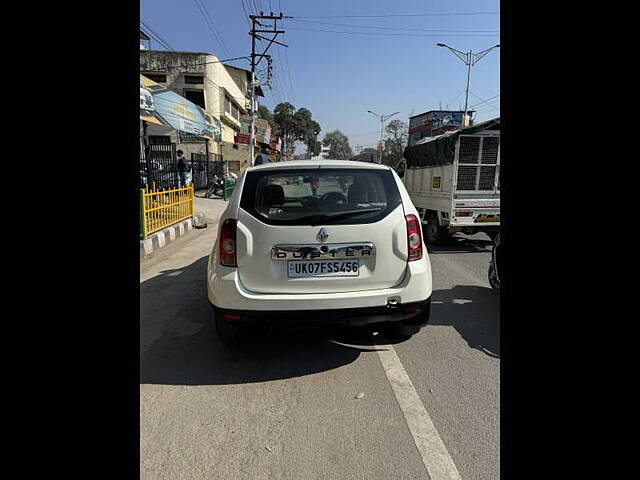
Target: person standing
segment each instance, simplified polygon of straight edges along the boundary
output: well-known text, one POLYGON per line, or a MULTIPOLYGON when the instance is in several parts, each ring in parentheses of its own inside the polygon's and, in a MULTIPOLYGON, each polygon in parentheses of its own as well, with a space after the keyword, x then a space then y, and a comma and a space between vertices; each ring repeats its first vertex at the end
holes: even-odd
POLYGON ((312 177, 311 180, 310 184, 312 191, 312 195, 315 196, 316 196, 318 190, 320 185, 319 184, 319 178, 317 177, 312 177))
POLYGON ((186 187, 186 164, 183 151, 178 149, 177 154, 177 160, 178 158, 177 166, 179 177, 179 187, 186 187))

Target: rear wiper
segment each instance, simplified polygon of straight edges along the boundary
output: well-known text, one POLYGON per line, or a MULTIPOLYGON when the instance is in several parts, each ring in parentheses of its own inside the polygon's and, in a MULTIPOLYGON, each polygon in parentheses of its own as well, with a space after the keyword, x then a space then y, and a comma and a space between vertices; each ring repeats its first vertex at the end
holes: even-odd
POLYGON ((308 219, 314 219, 311 225, 316 225, 322 222, 327 219, 333 219, 343 217, 347 217, 376 212, 382 210, 382 208, 370 208, 366 209, 358 209, 333 212, 305 217, 308 219))

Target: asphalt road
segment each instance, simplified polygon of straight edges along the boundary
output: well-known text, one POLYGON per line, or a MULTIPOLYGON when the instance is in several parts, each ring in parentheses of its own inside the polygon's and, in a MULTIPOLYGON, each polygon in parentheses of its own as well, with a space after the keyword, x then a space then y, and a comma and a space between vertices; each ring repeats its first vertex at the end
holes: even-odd
POLYGON ((427 467, 439 454, 419 442, 421 422, 431 423, 462 479, 499 479, 500 337, 499 295, 490 289, 487 278, 491 241, 484 235, 465 236, 458 233, 446 247, 430 248, 434 285, 431 323, 408 341, 381 348, 388 339, 363 331, 302 331, 255 337, 241 347, 225 348, 215 335, 206 294, 206 261, 216 235, 217 217, 226 204, 220 200, 196 199, 196 211, 202 210, 209 219, 209 228, 196 230, 154 253, 154 257, 141 262, 140 375, 140 474, 142 479, 397 479, 430 478, 427 467), (397 366, 410 383, 414 397, 403 397, 382 357, 396 351, 397 366))

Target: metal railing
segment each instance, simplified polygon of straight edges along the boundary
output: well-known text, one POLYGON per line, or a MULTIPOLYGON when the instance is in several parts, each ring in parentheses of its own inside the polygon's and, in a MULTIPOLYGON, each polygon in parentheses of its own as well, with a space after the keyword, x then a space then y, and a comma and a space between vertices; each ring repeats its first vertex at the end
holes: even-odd
POLYGON ((155 185, 150 188, 141 189, 141 235, 145 240, 148 235, 170 226, 183 220, 193 217, 194 209, 194 188, 192 183, 186 187, 163 190, 156 189, 155 185))
POLYGON ((214 181, 214 177, 216 176, 221 178, 224 177, 224 164, 222 155, 212 154, 207 155, 198 153, 191 153, 191 170, 195 191, 205 189, 214 181))
POLYGON ((207 155, 202 153, 191 153, 191 166, 192 178, 195 190, 203 189, 207 187, 208 180, 207 170, 208 172, 207 163, 207 155))

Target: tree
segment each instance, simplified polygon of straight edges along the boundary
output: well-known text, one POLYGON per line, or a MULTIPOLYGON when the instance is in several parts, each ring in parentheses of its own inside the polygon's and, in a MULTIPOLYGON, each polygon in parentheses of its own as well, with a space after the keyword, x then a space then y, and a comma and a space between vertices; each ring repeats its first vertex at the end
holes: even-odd
POLYGON ((291 144, 295 143, 294 138, 295 134, 294 130, 294 121, 293 117, 295 113, 295 107, 291 104, 287 102, 277 104, 274 110, 274 120, 278 133, 283 139, 284 144, 283 147, 283 151, 290 149, 291 144))
POLYGON ((278 135, 282 137, 284 141, 284 146, 283 150, 293 152, 297 142, 302 142, 307 146, 307 150, 311 152, 317 150, 317 137, 321 130, 320 125, 312 119, 312 115, 311 111, 303 107, 297 110, 292 104, 285 102, 277 105, 274 110, 274 127, 278 135))
POLYGON ((408 128, 407 124, 397 119, 389 122, 385 129, 385 150, 383 156, 382 163, 393 166, 397 165, 403 157, 403 153, 408 141, 408 128))
POLYGON ((270 111, 265 105, 259 104, 257 112, 259 118, 263 119, 269 122, 269 124, 273 127, 271 128, 275 128, 275 123, 273 114, 270 111))
POLYGON ((296 140, 302 141, 307 147, 307 152, 312 153, 312 157, 320 153, 320 148, 317 138, 321 130, 320 125, 312 119, 312 114, 307 108, 300 108, 294 115, 294 120, 296 132, 296 140), (314 154, 315 150, 318 152, 314 154))
POLYGON ((307 152, 310 158, 320 155, 322 144, 319 140, 315 140, 306 144, 307 146, 307 152))
POLYGON ((326 134, 322 142, 323 146, 329 146, 329 158, 334 159, 349 160, 353 155, 348 139, 343 133, 338 130, 335 130, 326 134))

